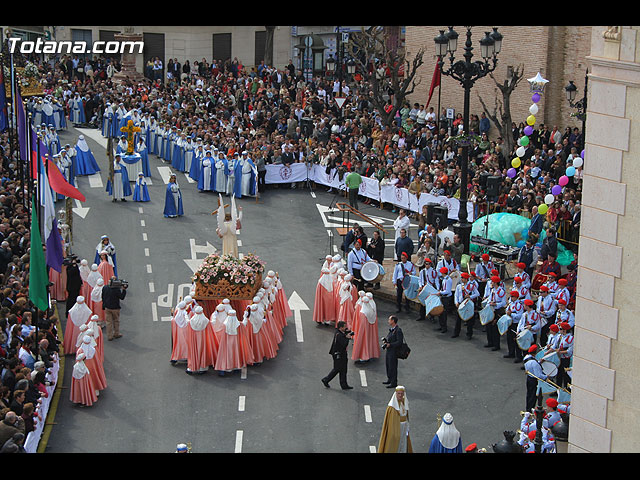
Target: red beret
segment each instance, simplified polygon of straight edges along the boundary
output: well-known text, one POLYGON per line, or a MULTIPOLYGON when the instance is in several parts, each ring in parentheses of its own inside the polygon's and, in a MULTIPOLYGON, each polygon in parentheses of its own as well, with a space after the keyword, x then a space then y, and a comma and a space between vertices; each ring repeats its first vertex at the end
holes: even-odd
POLYGON ((517 268, 525 269, 526 268, 526 264, 525 264, 521 262, 516 264, 517 268))
POLYGON ((489 260, 490 258, 490 256, 489 255, 485 253, 486 254, 482 254, 481 258, 484 260, 489 260))
POLYGON ((403 252, 402 251, 401 256, 406 256, 408 258, 409 256, 407 252, 403 252))
POLYGON ((451 255, 449 254, 451 254, 449 250, 444 250, 444 252, 443 253, 451 255))
POLYGON ((528 438, 533 441, 535 439, 537 432, 536 430, 531 430, 528 434, 528 438))
POLYGON ((571 328, 570 324, 567 322, 563 322, 559 325, 561 329, 566 330, 570 330, 571 328))
POLYGON ((477 276, 475 272, 473 271, 471 273, 470 271, 470 275, 473 277, 476 277, 477 276))
POLYGON ((432 262, 430 258, 425 258, 425 262, 433 263, 432 262))
POLYGON ((545 285, 543 285, 540 287, 540 291, 543 292, 548 292, 549 290, 549 288, 545 285))
POLYGON ((548 275, 553 277, 557 277, 557 274, 554 272, 549 272, 549 274, 548 275))
POLYGON ((559 299, 557 300, 559 304, 566 305, 567 305, 567 304, 566 300, 565 300, 561 298, 562 299, 559 299))
POLYGON ((529 299, 526 299, 524 302, 525 305, 529 306, 533 306, 534 304, 533 300, 529 299))
POLYGON ((465 448, 466 453, 467 452, 471 452, 477 449, 477 444, 475 443, 473 443, 471 444, 465 448))
POLYGON ((492 275, 498 275, 499 273, 500 272, 496 269, 492 269, 491 271, 492 275))
POLYGON ((494 276, 491 277, 491 281, 495 283, 499 283, 500 281, 500 277, 494 275, 494 276))
POLYGON ((519 292, 516 290, 512 290, 510 293, 511 296, 514 297, 519 297, 519 292))
POLYGON ((439 270, 441 274, 446 274, 448 273, 448 269, 447 267, 443 267, 439 270))
POLYGON ((516 276, 514 279, 514 282, 517 283, 522 283, 522 279, 520 277, 516 276))
POLYGON ((470 275, 468 274, 470 273, 463 272, 462 274, 461 272, 461 277, 467 279, 468 279, 470 275))
POLYGON ((558 281, 558 283, 559 285, 564 286, 568 284, 568 282, 566 278, 560 278, 558 281))
POLYGON ((531 345, 528 350, 528 353, 534 353, 536 352, 538 347, 534 344, 535 345, 531 345))
POLYGON ((546 405, 552 408, 556 408, 558 405, 558 401, 554 398, 548 398, 546 401, 546 405))
POLYGON ((557 333, 559 330, 559 328, 557 324, 554 324, 550 325, 549 329, 555 333, 557 333))

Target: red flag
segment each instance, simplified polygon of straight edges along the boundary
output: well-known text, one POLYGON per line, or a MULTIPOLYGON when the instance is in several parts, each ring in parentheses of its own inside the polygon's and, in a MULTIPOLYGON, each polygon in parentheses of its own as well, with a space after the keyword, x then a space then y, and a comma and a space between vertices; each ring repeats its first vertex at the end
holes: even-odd
MULTIPOLYGON (((49 183, 51 187, 56 193, 76 199, 82 202, 86 202, 86 197, 75 187, 69 183, 67 181, 60 171, 56 164, 50 160, 46 171, 49 183)), ((34 161, 33 162, 32 174, 34 179, 37 179, 37 173, 36 152, 32 152, 34 161)), ((48 164, 43 158, 40 164, 43 168, 48 164)))
POLYGON ((440 86, 441 73, 440 70, 439 63, 436 63, 436 66, 434 72, 430 89, 429 93, 429 97, 427 102, 426 107, 428 107, 433 93, 435 89, 435 88, 440 86))

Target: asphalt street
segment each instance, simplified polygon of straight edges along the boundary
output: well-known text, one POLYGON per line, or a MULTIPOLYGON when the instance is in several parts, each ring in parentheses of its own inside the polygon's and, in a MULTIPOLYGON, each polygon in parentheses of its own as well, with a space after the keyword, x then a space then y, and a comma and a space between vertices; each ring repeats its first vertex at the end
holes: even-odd
MULTIPOLYGON (((96 176, 78 178, 77 185, 88 200, 75 213, 73 253, 92 262, 100 236, 107 233, 116 248, 119 276, 130 283, 121 314, 121 338, 105 344, 105 369, 108 385, 93 407, 74 407, 68 399, 73 357, 67 356, 61 396, 45 452, 90 453, 173 453, 177 443, 190 442, 194 452, 227 453, 369 453, 376 449, 386 406, 393 392, 380 383, 386 379, 384 357, 359 366, 349 361, 348 381, 355 389, 343 392, 336 379, 328 390, 319 381, 331 368, 330 348, 333 328, 314 324, 312 314, 316 284, 325 255, 336 250, 327 231, 332 231, 331 215, 325 211, 337 198, 323 189, 270 189, 257 201, 252 198, 237 200, 244 209, 239 252, 253 252, 267 262, 267 268, 278 272, 295 315, 290 320, 276 358, 222 378, 212 371, 200 376, 186 376, 184 365, 170 365, 170 310, 187 291, 193 270, 208 253, 221 248, 212 211, 217 208, 217 194, 199 193, 183 174, 178 174, 186 216, 169 220, 162 215, 168 164, 150 154, 151 176, 149 203, 113 203, 105 191, 108 169, 104 140, 98 130, 70 130, 61 134, 61 143, 75 144, 78 134, 83 132, 102 171, 96 176)), ((466 446, 473 442, 485 448, 503 439, 503 430, 518 430, 525 399, 525 372, 501 355, 507 351, 491 352, 484 348, 485 338, 479 330, 471 342, 435 332, 430 322, 415 322, 416 314, 401 314, 400 323, 412 352, 410 358, 399 363, 399 382, 407 388, 413 450, 425 453, 438 426, 438 417, 450 412, 466 446)), ((395 312, 395 305, 382 300, 377 301, 380 337, 386 333, 388 316, 395 312)), ((361 210, 391 225, 395 214, 361 204, 361 210)))

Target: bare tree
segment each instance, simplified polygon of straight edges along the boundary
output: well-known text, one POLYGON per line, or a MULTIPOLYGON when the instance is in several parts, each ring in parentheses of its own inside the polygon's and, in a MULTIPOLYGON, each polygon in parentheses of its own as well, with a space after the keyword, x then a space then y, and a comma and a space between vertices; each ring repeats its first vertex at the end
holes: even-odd
POLYGON ((485 113, 496 127, 504 140, 505 147, 504 154, 508 155, 514 150, 515 142, 511 131, 512 119, 510 109, 510 97, 524 75, 524 66, 522 64, 511 70, 511 68, 507 77, 502 84, 498 82, 493 74, 489 74, 496 84, 496 89, 495 102, 491 112, 479 94, 478 97, 485 113), (497 93, 498 90, 502 93, 502 100, 497 93))
POLYGON ((391 125, 398 110, 402 108, 406 98, 413 93, 415 89, 420 83, 420 78, 416 78, 417 70, 423 63, 424 48, 420 48, 412 58, 408 59, 405 50, 397 47, 396 37, 393 29, 375 26, 351 34, 345 46, 346 51, 358 65, 358 71, 363 76, 364 84, 368 86, 371 96, 370 100, 382 118, 383 124, 387 126, 391 125))

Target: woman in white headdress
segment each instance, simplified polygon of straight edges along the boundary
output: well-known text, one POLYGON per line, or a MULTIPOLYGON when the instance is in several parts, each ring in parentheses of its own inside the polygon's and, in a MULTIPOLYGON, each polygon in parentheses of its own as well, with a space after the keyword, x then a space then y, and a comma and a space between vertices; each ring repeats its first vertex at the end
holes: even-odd
POLYGON ((92 175, 101 170, 100 169, 90 148, 84 136, 83 135, 79 135, 76 145, 76 152, 77 152, 75 164, 75 175, 92 175))
POLYGON ((413 453, 409 430, 409 407, 404 386, 397 386, 387 406, 383 423, 382 430, 377 451, 379 453, 413 453))
POLYGON ((180 301, 172 317, 171 327, 172 335, 172 351, 170 361, 173 364, 179 361, 185 361, 188 357, 187 339, 186 337, 188 330, 187 328, 188 318, 186 311, 186 302, 180 301))
POLYGON ((339 305, 336 324, 340 321, 344 321, 349 330, 353 330, 354 306, 352 299, 352 289, 355 288, 351 282, 351 274, 346 274, 339 288, 339 305))
POLYGON ((266 320, 263 312, 259 309, 259 305, 254 303, 250 305, 245 314, 252 337, 251 345, 253 354, 254 363, 260 363, 265 359, 275 358, 277 354, 277 347, 265 328, 266 320))
POLYGON ((243 356, 241 352, 241 344, 238 332, 240 325, 235 310, 228 310, 226 319, 224 320, 225 329, 220 331, 220 343, 214 369, 222 374, 235 370, 240 369, 246 365, 243 362, 243 356))
POLYGON ((336 321, 336 314, 335 305, 333 297, 333 286, 330 275, 330 268, 322 268, 321 276, 317 283, 315 295, 313 315, 313 320, 318 323, 328 324, 328 323, 336 321))
POLYGON ((380 357, 380 347, 378 333, 378 324, 376 311, 370 303, 369 299, 366 295, 361 298, 361 304, 358 310, 358 320, 354 320, 354 341, 352 351, 352 359, 358 361, 367 361, 371 359, 380 357))
POLYGON ((219 303, 212 314, 210 319, 213 331, 214 339, 217 349, 219 349, 220 339, 222 332, 225 328, 224 320, 226 319, 227 313, 224 303, 219 303))
POLYGON ((106 324, 105 323, 104 311, 102 307, 102 289, 104 285, 104 281, 101 275, 96 281, 96 283, 92 290, 90 295, 93 307, 93 311, 98 317, 98 322, 101 326, 106 324))
POLYGON ((91 374, 84 361, 86 356, 83 351, 78 351, 76 354, 75 362, 73 367, 70 391, 70 400, 72 403, 86 406, 90 406, 97 402, 98 398, 95 389, 92 384, 91 374))
POLYGON ((107 388, 107 383, 103 365, 98 356, 96 346, 95 340, 91 338, 91 336, 85 334, 79 347, 76 352, 83 352, 85 355, 85 363, 91 374, 92 384, 96 391, 96 393, 107 388))
MULTIPOLYGON (((115 247, 107 235, 102 235, 99 243, 96 247, 96 252, 94 260, 95 264, 99 265, 101 261, 101 255, 103 251, 107 253, 107 257, 106 259, 109 264, 113 269, 116 276, 117 274, 117 268, 116 251, 115 247)), ((107 283, 110 279, 110 277, 106 278, 103 274, 103 278, 107 283)))
POLYGON ((91 310, 86 303, 84 297, 78 296, 75 304, 68 312, 65 330, 63 346, 65 354, 73 354, 76 350, 75 345, 80 329, 79 331, 80 326, 88 322, 92 314, 91 310))
POLYGON ((460 434, 454 424, 452 415, 450 413, 446 413, 442 418, 442 422, 432 440, 428 453, 462 453, 462 442, 460 434))
POLYGON ((213 334, 210 321, 204 313, 201 305, 194 308, 194 315, 188 320, 187 341, 187 368, 186 373, 190 374, 197 373, 205 373, 209 367, 214 365, 217 353, 214 349, 213 334))

